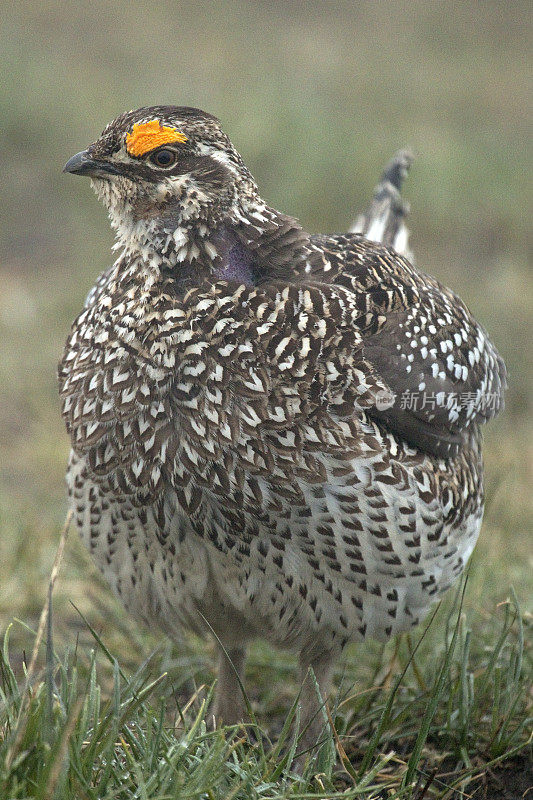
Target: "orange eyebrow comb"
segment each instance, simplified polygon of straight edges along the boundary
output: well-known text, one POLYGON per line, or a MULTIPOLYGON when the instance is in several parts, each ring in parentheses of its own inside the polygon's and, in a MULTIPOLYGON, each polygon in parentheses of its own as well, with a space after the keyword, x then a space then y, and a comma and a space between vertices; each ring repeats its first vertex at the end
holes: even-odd
POLYGON ((134 124, 132 132, 127 134, 126 139, 126 148, 128 153, 133 156, 141 156, 162 145, 176 142, 181 143, 187 141, 187 136, 174 128, 162 125, 158 119, 156 119, 142 123, 134 124))

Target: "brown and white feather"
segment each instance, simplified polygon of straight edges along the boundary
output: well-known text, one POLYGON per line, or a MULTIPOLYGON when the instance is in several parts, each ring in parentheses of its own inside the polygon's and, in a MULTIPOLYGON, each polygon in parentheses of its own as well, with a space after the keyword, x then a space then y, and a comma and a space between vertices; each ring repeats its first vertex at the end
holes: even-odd
MULTIPOLYGON (((318 663, 319 654, 340 652, 346 642, 371 637, 384 639, 417 623, 462 571, 479 534, 483 505, 480 425, 500 410, 505 382, 504 366, 487 335, 457 296, 417 269, 397 250, 354 233, 337 236, 311 236, 294 220, 266 206, 240 158, 214 118, 195 111, 158 107, 120 116, 87 153, 122 166, 121 177, 94 177, 95 188, 108 206, 122 251, 115 264, 98 279, 68 337, 59 373, 63 413, 72 446, 67 482, 77 525, 94 558, 128 608, 177 637, 183 627, 205 632, 204 616, 229 650, 257 635, 301 653, 302 663, 318 663), (186 132, 188 141, 175 175, 156 181, 146 162, 129 160, 122 143, 134 124, 155 118, 186 132), (408 409, 399 399, 415 393, 433 396, 433 404, 408 409), (395 399, 384 409, 379 402, 384 393, 395 399), (490 409, 481 403, 488 394, 496 398, 490 409)), ((389 191, 364 219, 364 231, 381 229, 388 243, 407 241, 389 191)))

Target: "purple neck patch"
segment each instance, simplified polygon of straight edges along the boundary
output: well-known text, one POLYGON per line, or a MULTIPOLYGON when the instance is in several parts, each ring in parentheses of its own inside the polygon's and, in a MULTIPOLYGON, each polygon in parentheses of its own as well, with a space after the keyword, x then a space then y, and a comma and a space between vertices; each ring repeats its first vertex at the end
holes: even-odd
POLYGON ((233 281, 249 285, 254 285, 255 279, 252 259, 250 254, 239 241, 234 241, 222 255, 222 263, 216 265, 215 270, 216 278, 220 280, 233 281))

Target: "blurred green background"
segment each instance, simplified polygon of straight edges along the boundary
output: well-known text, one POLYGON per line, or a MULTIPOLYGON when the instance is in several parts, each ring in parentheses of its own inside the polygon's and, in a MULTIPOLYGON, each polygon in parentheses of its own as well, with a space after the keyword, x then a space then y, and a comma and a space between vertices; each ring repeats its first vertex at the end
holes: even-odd
MULTIPOLYGON (((409 146, 418 154, 404 193, 411 202, 411 242, 419 265, 458 292, 489 331, 509 366, 507 412, 486 431, 488 508, 480 543, 474 556, 467 605, 488 620, 513 583, 524 606, 531 606, 532 542, 531 426, 528 415, 531 369, 531 206, 527 190, 531 74, 526 45, 531 34, 529 2, 289 2, 92 2, 19 0, 3 17, 0 50, 2 62, 2 204, 0 284, 0 629, 16 615, 33 626, 45 596, 47 579, 66 509, 63 476, 69 446, 59 411, 55 370, 70 323, 99 272, 111 262, 112 233, 87 182, 60 173, 65 160, 91 142, 116 114, 138 106, 165 103, 197 106, 217 115, 252 171, 267 201, 299 218, 310 231, 343 231, 367 204, 382 167, 398 147, 409 146)), ((68 600, 76 602, 111 637, 146 636, 122 612, 104 589, 75 534, 71 533, 57 593, 56 627, 60 638, 80 623, 68 600)), ((28 646, 23 628, 14 631, 20 646, 28 646)))

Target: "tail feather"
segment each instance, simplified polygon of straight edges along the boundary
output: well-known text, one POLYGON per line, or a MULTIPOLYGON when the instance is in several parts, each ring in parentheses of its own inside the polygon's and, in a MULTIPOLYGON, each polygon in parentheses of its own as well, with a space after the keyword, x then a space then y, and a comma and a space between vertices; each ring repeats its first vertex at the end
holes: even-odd
POLYGON ((409 150, 399 150, 385 167, 379 183, 376 188, 369 208, 367 212, 359 215, 350 231, 363 234, 366 238, 389 246, 412 261, 413 257, 408 245, 409 232, 405 224, 405 218, 409 212, 409 203, 402 199, 400 191, 403 181, 407 175, 414 156, 409 150))

